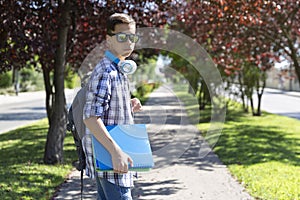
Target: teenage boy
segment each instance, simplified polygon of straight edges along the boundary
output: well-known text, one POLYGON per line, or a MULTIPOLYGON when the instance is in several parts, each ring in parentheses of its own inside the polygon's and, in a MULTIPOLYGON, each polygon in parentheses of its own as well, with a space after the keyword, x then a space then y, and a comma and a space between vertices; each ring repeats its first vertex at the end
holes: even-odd
MULTIPOLYGON (((86 96, 86 103, 84 109, 84 122, 87 128, 86 134, 83 141, 86 157, 86 162, 87 166, 86 171, 87 175, 92 178, 96 178, 98 193, 98 199, 105 200, 132 200, 131 189, 133 185, 133 177, 137 172, 128 171, 128 164, 133 165, 132 159, 125 153, 119 147, 109 134, 105 126, 109 125, 126 124, 133 124, 133 119, 132 112, 140 111, 142 107, 140 102, 137 98, 130 99, 129 83, 126 74, 120 68, 116 62, 112 61, 110 57, 106 55, 96 66, 91 75, 88 85, 86 96), (93 134, 97 139, 108 151, 111 154, 114 172, 95 172, 91 142, 91 134, 93 134)), ((120 13, 115 13, 108 18, 107 25, 107 33, 106 38, 109 54, 112 54, 121 61, 130 55, 134 49, 135 44, 139 38, 136 34, 136 24, 134 20, 126 14, 120 13)))

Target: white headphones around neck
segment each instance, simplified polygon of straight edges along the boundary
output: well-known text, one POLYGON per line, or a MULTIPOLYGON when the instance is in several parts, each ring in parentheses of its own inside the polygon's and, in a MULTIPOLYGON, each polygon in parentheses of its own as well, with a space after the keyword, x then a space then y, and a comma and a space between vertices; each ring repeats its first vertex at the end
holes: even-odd
POLYGON ((107 50, 106 52, 105 50, 105 56, 110 60, 116 64, 117 64, 120 70, 123 74, 132 74, 136 71, 137 67, 136 63, 132 60, 121 60, 111 53, 111 52, 107 50))

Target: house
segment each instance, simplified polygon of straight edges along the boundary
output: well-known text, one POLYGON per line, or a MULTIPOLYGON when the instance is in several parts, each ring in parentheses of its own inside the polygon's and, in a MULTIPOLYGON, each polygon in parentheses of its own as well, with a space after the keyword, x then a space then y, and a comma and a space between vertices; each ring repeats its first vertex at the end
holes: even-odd
POLYGON ((291 91, 300 91, 300 87, 298 78, 294 69, 288 68, 278 68, 274 67, 267 71, 267 75, 266 86, 267 88, 271 88, 284 90, 291 91))

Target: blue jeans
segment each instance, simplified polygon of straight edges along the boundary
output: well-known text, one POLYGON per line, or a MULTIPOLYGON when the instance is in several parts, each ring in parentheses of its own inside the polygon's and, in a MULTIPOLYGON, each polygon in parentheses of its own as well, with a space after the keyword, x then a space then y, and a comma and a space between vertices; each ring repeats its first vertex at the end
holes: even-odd
POLYGON ((111 183, 105 179, 98 177, 96 177, 97 186, 98 194, 97 200, 132 200, 131 192, 131 188, 129 187, 122 187, 111 183))

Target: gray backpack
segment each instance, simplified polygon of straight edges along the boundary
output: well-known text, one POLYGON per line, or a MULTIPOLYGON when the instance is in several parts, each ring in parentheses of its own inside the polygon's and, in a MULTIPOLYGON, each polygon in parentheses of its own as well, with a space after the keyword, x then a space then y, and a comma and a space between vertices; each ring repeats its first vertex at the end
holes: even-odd
POLYGON ((86 159, 83 148, 82 143, 82 139, 85 134, 85 129, 86 127, 83 121, 83 111, 86 100, 85 93, 86 95, 86 87, 82 87, 78 92, 75 97, 69 109, 68 114, 68 119, 67 130, 71 132, 72 133, 78 157, 78 164, 76 165, 76 169, 81 172, 81 198, 82 200, 83 188, 83 172, 86 166, 86 159))

